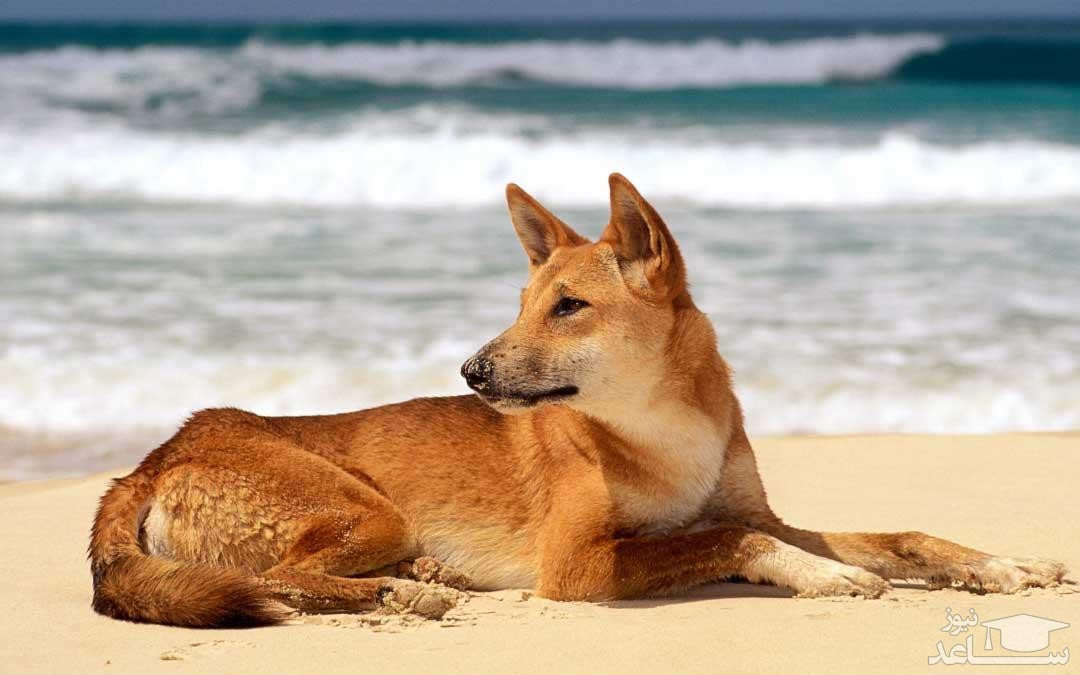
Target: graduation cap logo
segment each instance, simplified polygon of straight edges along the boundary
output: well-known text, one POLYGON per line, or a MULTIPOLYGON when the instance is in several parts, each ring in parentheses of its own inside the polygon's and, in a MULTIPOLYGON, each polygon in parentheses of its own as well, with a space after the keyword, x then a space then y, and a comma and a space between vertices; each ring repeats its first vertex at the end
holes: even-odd
MULTIPOLYGON (((1011 665, 1063 665, 1069 662, 1070 655, 1067 646, 1057 653, 1037 655, 999 654, 975 653, 975 637, 969 630, 980 624, 978 615, 972 607, 967 615, 953 614, 951 608, 946 610, 947 624, 939 630, 956 637, 964 633, 968 633, 963 643, 955 644, 946 650, 943 641, 938 641, 936 647, 937 653, 928 657, 928 664, 1011 665)), ((1050 632, 1069 627, 1067 623, 1026 614, 1020 614, 980 623, 987 629, 983 652, 994 651, 994 630, 998 631, 997 639, 998 645, 1004 651, 1026 653, 1042 651, 1050 645, 1050 632)))
POLYGON ((1001 647, 1014 652, 1033 652, 1043 650, 1049 646, 1049 632, 1069 627, 1070 624, 1038 617, 1026 614, 1019 614, 981 623, 986 629, 985 650, 993 650, 992 631, 996 628, 1000 633, 998 640, 1001 647))

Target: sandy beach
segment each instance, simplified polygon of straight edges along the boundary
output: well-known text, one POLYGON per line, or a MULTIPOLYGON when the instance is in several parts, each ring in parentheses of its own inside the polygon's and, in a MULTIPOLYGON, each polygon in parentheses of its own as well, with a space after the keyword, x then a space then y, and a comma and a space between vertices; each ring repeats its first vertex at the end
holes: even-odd
MULTIPOLYGON (((866 436, 765 438, 754 442, 773 507, 791 523, 820 530, 922 530, 997 554, 1056 558, 1072 570, 1061 587, 1004 596, 980 596, 952 590, 930 592, 913 584, 902 585, 879 601, 793 599, 783 588, 719 583, 677 598, 592 605, 548 602, 521 591, 475 594, 438 623, 372 615, 301 616, 281 627, 240 630, 193 630, 118 622, 92 614, 85 546, 94 504, 114 472, 89 478, 0 485, 0 507, 4 513, 0 567, 15 593, 0 620, 0 660, 6 672, 96 672, 119 673, 178 672, 264 673, 275 672, 363 673, 430 672, 835 672, 904 671, 924 668, 941 639, 947 650, 966 639, 941 632, 947 609, 966 614, 973 608, 983 621, 1025 613, 1073 624, 1050 635, 1049 651, 1080 647, 1080 588, 1074 582, 1080 569, 1080 499, 1080 433, 977 436, 866 436)), ((972 629, 978 652, 986 633, 980 625, 972 629)))

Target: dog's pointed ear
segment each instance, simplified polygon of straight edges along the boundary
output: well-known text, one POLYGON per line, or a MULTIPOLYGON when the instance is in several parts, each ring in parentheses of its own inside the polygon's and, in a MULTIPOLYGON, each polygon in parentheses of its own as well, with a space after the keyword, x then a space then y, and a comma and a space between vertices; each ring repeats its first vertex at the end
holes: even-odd
POLYGON ((627 179, 619 173, 612 173, 609 178, 611 212, 610 221, 600 239, 612 246, 618 259, 624 263, 642 263, 646 277, 652 285, 662 284, 669 297, 676 298, 686 291, 685 268, 681 254, 675 241, 665 223, 656 211, 627 179))
POLYGON ((588 240, 575 232, 566 224, 555 216, 516 184, 511 183, 506 186, 506 194, 511 220, 521 243, 530 261, 531 270, 543 265, 557 248, 563 246, 574 246, 588 243, 588 240))

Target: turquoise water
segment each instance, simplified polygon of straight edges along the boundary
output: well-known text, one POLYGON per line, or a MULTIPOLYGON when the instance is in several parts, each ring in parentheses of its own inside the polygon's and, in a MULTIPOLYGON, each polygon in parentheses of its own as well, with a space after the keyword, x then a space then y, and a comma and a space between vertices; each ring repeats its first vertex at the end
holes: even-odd
POLYGON ((504 183, 517 181, 585 233, 597 234, 606 218, 606 174, 621 170, 657 204, 686 250, 697 302, 712 316, 755 433, 920 431, 961 432, 1080 428, 1080 24, 841 23, 556 26, 158 25, 0 24, 0 317, 0 477, 76 474, 132 461, 196 407, 235 405, 275 414, 330 412, 426 394, 464 393, 456 368, 472 351, 512 321, 526 266, 501 204, 504 183))

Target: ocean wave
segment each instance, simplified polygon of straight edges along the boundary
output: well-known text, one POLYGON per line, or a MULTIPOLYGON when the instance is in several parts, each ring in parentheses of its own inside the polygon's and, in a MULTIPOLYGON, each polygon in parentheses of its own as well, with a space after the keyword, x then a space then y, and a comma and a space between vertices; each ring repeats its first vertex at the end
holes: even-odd
POLYGON ((145 46, 132 49, 97 49, 73 44, 53 49, 0 54, 0 98, 11 107, 70 105, 128 110, 170 107, 183 111, 218 113, 246 108, 268 90, 299 76, 317 81, 351 81, 387 86, 451 87, 468 85, 497 86, 537 82, 569 86, 643 90, 727 87, 768 84, 819 84, 836 80, 868 80, 884 77, 910 57, 940 49, 945 39, 933 34, 916 33, 895 35, 862 35, 782 41, 702 39, 690 42, 655 42, 636 39, 618 39, 602 42, 537 40, 486 44, 405 40, 393 43, 287 44, 253 41, 228 49, 181 46, 145 46))
POLYGON ((244 109, 260 99, 263 89, 256 69, 236 63, 236 59, 222 52, 184 47, 144 47, 132 50, 118 49, 97 50, 78 46, 67 46, 57 49, 0 55, 0 101, 5 103, 5 116, 32 122, 43 114, 72 108, 96 111, 136 112, 154 110, 168 115, 219 114, 244 109))
POLYGON ((602 40, 537 38, 489 42, 412 39, 405 34, 392 41, 279 42, 253 31, 244 42, 221 44, 145 44, 128 48, 75 44, 0 53, 0 102, 4 103, 2 117, 32 120, 59 109, 152 114, 171 118, 259 111, 265 102, 278 106, 346 106, 388 91, 466 88, 516 90, 532 86, 662 92, 689 90, 722 90, 752 86, 813 86, 836 82, 911 81, 1034 83, 1070 85, 1080 83, 1080 72, 1072 65, 1080 59, 1080 40, 1003 37, 966 37, 928 32, 876 33, 777 40, 704 37, 667 41, 636 36, 602 40))
POLYGON ((749 84, 817 84, 834 80, 865 80, 881 77, 915 54, 941 49, 943 38, 928 34, 902 35, 864 35, 772 42, 753 40, 734 42, 713 39, 669 43, 622 39, 602 43, 534 41, 514 43, 472 44, 429 42, 404 42, 390 45, 358 44, 329 47, 318 45, 286 47, 256 42, 247 45, 240 54, 279 72, 362 79, 385 84, 415 84, 443 86, 517 79, 582 86, 645 89, 700 87, 726 87, 749 84))
POLYGON ((456 207, 498 206, 506 182, 519 182, 540 196, 566 205, 601 206, 606 198, 596 186, 613 169, 631 176, 656 200, 738 209, 831 208, 869 208, 902 205, 998 205, 1080 199, 1080 147, 1034 141, 995 141, 956 146, 933 144, 896 130, 869 144, 733 142, 684 135, 611 130, 574 134, 520 135, 505 118, 506 128, 483 128, 483 117, 426 112, 428 128, 412 128, 417 119, 381 115, 346 131, 319 135, 271 129, 232 136, 137 131, 121 125, 78 126, 61 130, 0 130, 0 153, 6 160, 0 175, 0 199, 10 202, 71 201, 79 202, 216 203, 244 206, 363 207, 415 210, 456 207))

